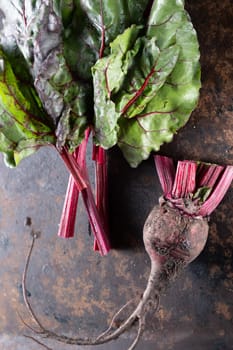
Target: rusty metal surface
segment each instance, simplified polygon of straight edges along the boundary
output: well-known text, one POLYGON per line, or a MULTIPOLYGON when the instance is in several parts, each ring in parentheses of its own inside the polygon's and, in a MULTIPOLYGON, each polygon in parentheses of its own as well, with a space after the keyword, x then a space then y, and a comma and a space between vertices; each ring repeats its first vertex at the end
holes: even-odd
MULTIPOLYGON (((52 149, 44 149, 23 161, 17 169, 8 169, 0 161, 0 331, 0 350, 40 349, 39 345, 24 337, 25 333, 30 334, 17 316, 17 311, 29 322, 29 317, 24 307, 22 297, 21 276, 30 241, 30 228, 24 226, 26 217, 31 217, 33 228, 41 232, 41 238, 36 242, 29 279, 28 290, 31 302, 43 322, 51 329, 74 335, 96 335, 105 328, 113 313, 126 301, 140 295, 144 288, 149 271, 149 261, 142 244, 142 229, 145 218, 161 193, 151 158, 136 169, 130 169, 122 158, 120 152, 115 149, 109 152, 110 204, 111 237, 115 248, 105 259, 92 251, 92 238, 88 234, 88 227, 85 214, 81 205, 76 228, 77 234, 73 240, 65 241, 56 237, 68 176, 61 161, 52 149)), ((147 330, 137 349, 176 350, 233 350, 233 344, 233 209, 232 205, 233 191, 232 186, 223 202, 212 216, 210 223, 210 235, 205 250, 197 260, 190 265, 162 298, 158 312, 149 316, 147 330)), ((233 164, 233 113, 232 90, 233 72, 232 29, 233 13, 231 0, 213 1, 189 0, 186 4, 200 39, 203 86, 199 105, 188 124, 175 138, 172 144, 164 146, 160 152, 179 158, 200 159, 204 161, 233 164)), ((95 349, 126 349, 135 332, 134 328, 119 340, 95 349)), ((50 346, 55 350, 65 350, 77 348, 50 342, 50 346)))

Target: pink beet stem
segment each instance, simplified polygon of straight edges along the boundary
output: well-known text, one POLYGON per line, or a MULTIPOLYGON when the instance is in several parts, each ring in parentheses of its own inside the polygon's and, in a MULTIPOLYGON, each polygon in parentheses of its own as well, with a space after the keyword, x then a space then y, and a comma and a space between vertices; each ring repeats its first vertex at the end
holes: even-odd
POLYGON ((76 220, 77 204, 78 206, 79 191, 74 181, 72 176, 70 175, 67 189, 64 203, 61 217, 59 226, 58 235, 59 236, 63 238, 70 238, 74 237, 75 224, 76 220))
MULTIPOLYGON (((79 191, 73 179, 73 175, 70 175, 65 198, 61 217, 59 226, 58 235, 59 236, 63 238, 70 238, 74 237, 75 224, 76 220, 77 207, 78 205, 79 191)), ((80 155, 81 150, 79 145, 73 153, 72 156, 77 160, 79 155, 80 155)))
POLYGON ((188 161, 184 160, 186 161, 178 161, 174 183, 172 191, 172 197, 175 198, 183 198, 187 196, 189 194, 194 193, 196 185, 196 181, 197 163, 192 161, 188 161))
POLYGON ((104 164, 105 162, 105 151, 102 147, 95 145, 93 145, 93 148, 92 159, 100 164, 104 164))
POLYGON ((160 183, 165 197, 169 197, 171 194, 173 186, 173 184, 175 176, 175 169, 173 161, 171 158, 165 156, 155 155, 154 158, 156 168, 160 183))
POLYGON ((90 224, 98 246, 98 250, 100 251, 101 255, 106 255, 110 250, 110 244, 103 225, 102 219, 99 214, 98 210, 96 206, 94 198, 90 188, 90 186, 82 191, 83 200, 89 217, 90 224))
MULTIPOLYGON (((106 152, 102 147, 94 145, 93 148, 93 154, 92 159, 95 160, 95 184, 96 190, 95 197, 96 205, 100 215, 106 232, 108 233, 108 223, 107 200, 107 165, 106 152)), ((98 250, 98 245, 95 239, 94 244, 94 250, 98 250)))
POLYGON ((213 164, 206 164, 202 163, 201 166, 200 175, 197 177, 201 180, 198 181, 197 187, 204 187, 213 188, 219 177, 224 168, 223 166, 213 164))
POLYGON ((207 200, 203 203, 197 214, 204 217, 210 215, 216 208, 222 200, 227 191, 230 186, 233 179, 233 166, 227 166, 220 177, 220 179, 207 200))

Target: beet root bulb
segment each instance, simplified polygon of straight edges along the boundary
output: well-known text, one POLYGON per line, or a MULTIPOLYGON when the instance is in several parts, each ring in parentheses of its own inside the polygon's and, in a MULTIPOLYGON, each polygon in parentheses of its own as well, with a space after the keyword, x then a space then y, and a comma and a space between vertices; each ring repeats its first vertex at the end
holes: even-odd
POLYGON ((153 208, 145 222, 143 232, 143 236, 145 248, 151 260, 152 264, 157 263, 161 265, 172 263, 179 266, 179 264, 186 265, 195 259, 202 251, 206 243, 208 235, 209 227, 207 218, 191 216, 182 213, 179 209, 172 207, 165 202, 161 205, 153 208))

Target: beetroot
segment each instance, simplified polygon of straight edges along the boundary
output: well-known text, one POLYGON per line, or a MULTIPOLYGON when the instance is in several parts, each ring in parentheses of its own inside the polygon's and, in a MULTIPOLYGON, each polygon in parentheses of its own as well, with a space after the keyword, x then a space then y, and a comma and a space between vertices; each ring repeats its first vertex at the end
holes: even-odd
POLYGON ((64 335, 60 335, 45 329, 34 313, 27 297, 26 290, 26 275, 33 245, 36 237, 33 235, 33 243, 27 261, 23 279, 23 290, 25 303, 32 317, 40 329, 35 331, 41 335, 64 343, 78 345, 96 345, 108 342, 118 337, 128 329, 134 322, 138 321, 138 332, 135 340, 128 350, 134 349, 145 327, 145 319, 148 311, 158 307, 160 295, 164 291, 171 280, 201 253, 206 243, 209 229, 208 218, 211 213, 217 206, 223 198, 233 179, 233 166, 226 166, 190 161, 179 161, 176 168, 171 158, 160 156, 155 156, 155 163, 160 182, 164 193, 160 199, 159 204, 152 209, 144 224, 143 235, 144 244, 151 261, 151 270, 145 290, 138 304, 130 315, 118 328, 114 329, 114 322, 121 312, 127 307, 129 303, 125 304, 114 316, 108 329, 95 339, 70 338, 64 335))
POLYGON ((165 202, 159 206, 155 206, 150 213, 144 225, 144 233, 143 235, 145 248, 151 260, 151 264, 158 264, 164 269, 175 269, 182 265, 182 266, 188 264, 200 254, 204 247, 207 240, 209 226, 206 218, 198 217, 193 217, 186 215, 181 215, 180 210, 171 207, 165 202))

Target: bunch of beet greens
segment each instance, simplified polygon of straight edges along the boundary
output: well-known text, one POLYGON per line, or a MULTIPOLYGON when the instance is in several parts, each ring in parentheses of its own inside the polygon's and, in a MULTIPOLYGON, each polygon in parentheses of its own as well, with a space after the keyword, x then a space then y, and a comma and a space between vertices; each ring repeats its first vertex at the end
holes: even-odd
POLYGON ((76 212, 79 194, 81 194, 88 214, 91 227, 95 237, 95 246, 104 256, 110 250, 106 200, 107 188, 106 150, 116 145, 120 147, 126 159, 134 168, 153 151, 157 151, 164 142, 170 142, 175 132, 186 123, 198 100, 200 81, 199 48, 196 34, 189 17, 185 10, 183 1, 165 0, 159 2, 148 0, 133 1, 97 0, 49 0, 45 1, 21 0, 6 2, 0 0, 3 21, 0 30, 0 151, 4 153, 6 164, 15 167, 21 160, 34 152, 40 147, 51 145, 59 152, 71 175, 69 182, 58 234, 63 237, 73 237, 74 233, 76 212), (96 190, 91 188, 86 165, 86 147, 90 136, 93 142, 93 157, 96 167, 96 190))

